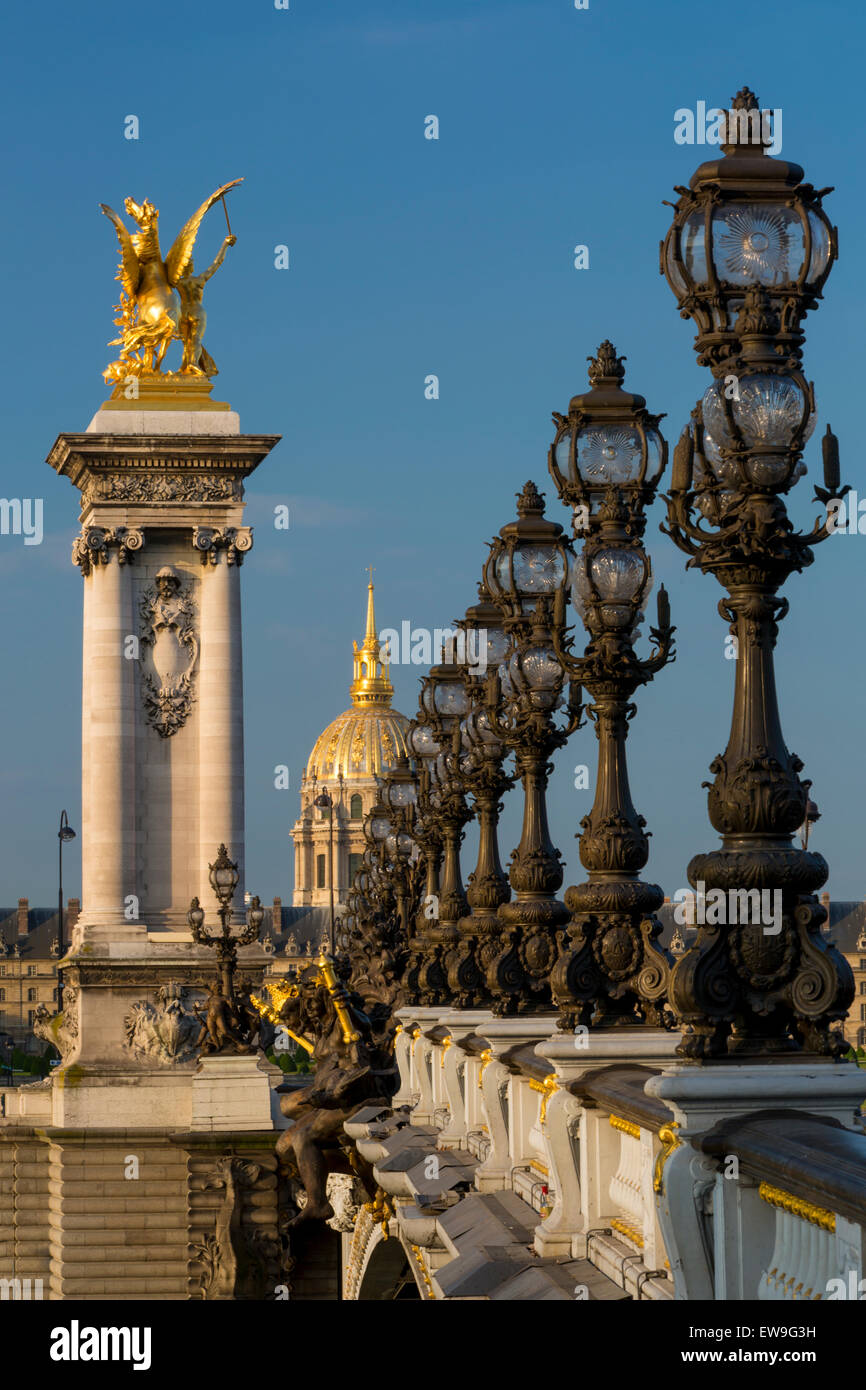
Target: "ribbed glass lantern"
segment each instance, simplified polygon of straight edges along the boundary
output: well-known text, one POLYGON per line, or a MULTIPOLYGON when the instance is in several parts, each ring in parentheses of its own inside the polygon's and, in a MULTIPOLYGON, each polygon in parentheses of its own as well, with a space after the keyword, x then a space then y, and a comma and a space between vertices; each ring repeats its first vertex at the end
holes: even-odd
POLYGON ((816 418, 811 393, 794 377, 779 374, 757 373, 739 378, 736 396, 729 397, 722 382, 715 380, 705 393, 702 402, 704 429, 704 453, 718 482, 734 484, 739 476, 736 465, 722 450, 740 455, 745 481, 767 487, 782 486, 798 475, 797 455, 813 432, 816 418))
POLYGON ((553 415, 558 429, 549 454, 549 468, 562 500, 573 507, 585 506, 593 516, 610 488, 634 494, 644 507, 652 498, 666 463, 666 444, 657 427, 662 416, 650 416, 644 398, 623 390, 625 358, 619 357, 610 341, 602 342, 595 358, 590 358, 589 378, 591 390, 571 399, 567 416, 553 415))
POLYGON ((596 621, 606 628, 617 629, 629 627, 646 605, 652 586, 650 561, 643 549, 629 546, 610 545, 599 547, 587 547, 578 555, 573 590, 573 600, 580 617, 591 629, 596 621))
POLYGON ((801 320, 817 303, 837 252, 837 236, 820 203, 830 188, 817 191, 803 180, 802 167, 767 154, 757 96, 745 87, 735 97, 725 117, 721 156, 704 163, 693 175, 688 189, 679 188, 673 223, 661 248, 660 267, 677 298, 682 316, 693 318, 698 332, 696 344, 700 362, 724 375, 725 365, 736 353, 742 326, 738 321, 751 292, 761 290, 778 321, 789 349, 796 357, 802 343, 801 320))
POLYGON ((483 582, 493 601, 505 617, 527 616, 536 610, 541 599, 554 599, 558 591, 567 589, 571 580, 573 552, 560 524, 545 519, 544 497, 530 480, 518 497, 518 520, 505 525, 493 542, 484 569, 483 582))

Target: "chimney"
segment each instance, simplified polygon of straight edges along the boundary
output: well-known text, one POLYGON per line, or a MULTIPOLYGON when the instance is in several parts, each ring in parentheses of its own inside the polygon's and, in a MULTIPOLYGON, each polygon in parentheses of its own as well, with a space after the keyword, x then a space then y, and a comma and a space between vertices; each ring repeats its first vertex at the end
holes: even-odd
POLYGON ((282 931, 282 923, 281 919, 282 907, 282 901, 280 897, 275 896, 273 900, 272 919, 271 930, 274 935, 282 931))
POLYGON ((65 924, 66 932, 67 936, 71 935, 77 923, 78 918, 80 914, 80 900, 71 896, 67 901, 65 924))
POLYGON ((18 899, 17 918, 17 934, 19 938, 28 936, 29 926, 29 900, 26 896, 18 899))

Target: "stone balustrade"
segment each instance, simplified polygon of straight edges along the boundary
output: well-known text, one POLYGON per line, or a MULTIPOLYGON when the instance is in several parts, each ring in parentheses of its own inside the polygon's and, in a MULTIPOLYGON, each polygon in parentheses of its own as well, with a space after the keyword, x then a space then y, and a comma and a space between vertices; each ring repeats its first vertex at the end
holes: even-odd
POLYGON ((859 1086, 866 1092, 866 1076, 850 1065, 827 1063, 816 1080, 794 1069, 739 1065, 716 1069, 680 1065, 672 1053, 676 1038, 645 1029, 578 1038, 558 1033, 553 1016, 500 1019, 476 1010, 406 1009, 397 1047, 401 1084, 393 1109, 359 1114, 348 1127, 380 1184, 378 1219, 365 1218, 346 1239, 353 1275, 344 1297, 357 1297, 377 1245, 387 1237, 401 1243, 421 1298, 591 1298, 777 1300, 858 1297, 865 1293, 866 1135, 854 1129, 859 1086))

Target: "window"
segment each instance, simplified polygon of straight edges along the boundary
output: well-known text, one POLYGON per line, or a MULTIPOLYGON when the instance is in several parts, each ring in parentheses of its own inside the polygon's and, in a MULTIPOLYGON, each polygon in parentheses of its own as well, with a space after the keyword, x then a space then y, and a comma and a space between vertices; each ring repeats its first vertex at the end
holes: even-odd
POLYGON ((36 1010, 28 1010, 28 1026, 32 1027, 34 1023, 36 1010))
POLYGON ((0 966, 0 976, 7 976, 7 966, 4 964, 0 966))
POLYGON ((37 973, 37 968, 35 964, 28 964, 26 973, 28 977, 34 977, 37 973))
POLYGON ((861 980, 859 984, 859 991, 860 995, 866 995, 866 980, 861 980))
POLYGON ((5 989, 0 988, 0 1002, 5 1002, 6 997, 6 993, 5 989))
POLYGON ((861 1004, 860 1009, 860 1018, 861 1022, 866 1022, 866 1004, 861 1004))
POLYGON ((34 988, 29 988, 27 992, 27 998, 28 1002, 37 1002, 37 990, 34 988))
MULTIPOLYGON (((861 957, 859 961, 859 968, 862 970, 866 970, 866 958, 861 957)), ((5 973, 5 966, 0 969, 0 974, 5 973)))
POLYGON ((359 820, 363 819, 363 811, 362 798, 360 794, 353 794, 350 801, 350 818, 353 820, 359 820))
POLYGON ((350 853, 349 858, 349 887, 353 884, 355 877, 362 867, 363 863, 363 855, 358 853, 354 854, 350 853))
POLYGON ((858 1030, 857 1039, 857 1043, 858 1047, 866 1047, 866 1028, 862 1028, 858 1030))
POLYGON ((323 853, 316 856, 316 885, 319 889, 326 887, 326 857, 323 853))

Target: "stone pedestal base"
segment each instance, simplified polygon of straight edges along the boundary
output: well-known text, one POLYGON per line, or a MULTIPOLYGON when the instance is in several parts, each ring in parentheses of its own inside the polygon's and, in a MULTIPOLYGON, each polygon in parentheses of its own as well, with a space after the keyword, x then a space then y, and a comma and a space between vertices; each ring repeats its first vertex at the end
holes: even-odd
POLYGON ((215 1055, 203 1057, 191 1083, 191 1131, 225 1131, 266 1130, 273 1126, 275 1097, 272 1092, 268 1074, 260 1069, 256 1055, 215 1055))
POLYGON ((550 1014, 512 1018, 495 1018, 483 1025, 483 1035, 490 1045, 490 1059, 484 1067, 481 1079, 481 1088, 491 1147, 485 1159, 476 1170, 475 1185, 478 1191, 484 1192, 500 1190, 510 1185, 513 1164, 509 1126, 508 1097, 509 1071, 499 1058, 510 1049, 548 1037, 558 1029, 556 1015, 550 1014))
POLYGON ((572 1255, 583 1239, 590 1194, 581 1192, 581 1179, 585 1186, 590 1180, 586 1153, 581 1166, 578 1140, 583 1126, 583 1147, 590 1141, 580 1101, 568 1091, 573 1083, 584 1080, 589 1073, 619 1064, 658 1068, 669 1065, 674 1058, 680 1034, 657 1029, 622 1029, 556 1034, 538 1045, 536 1052, 549 1060, 558 1082, 558 1089, 548 1103, 548 1122, 545 1129, 551 1172, 556 1196, 553 1210, 536 1229, 534 1242, 537 1253, 544 1256, 572 1255))

